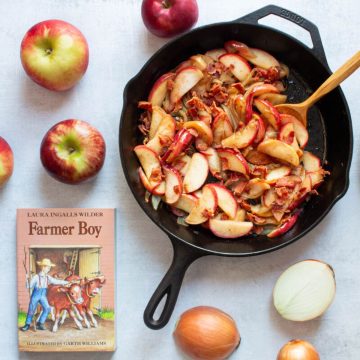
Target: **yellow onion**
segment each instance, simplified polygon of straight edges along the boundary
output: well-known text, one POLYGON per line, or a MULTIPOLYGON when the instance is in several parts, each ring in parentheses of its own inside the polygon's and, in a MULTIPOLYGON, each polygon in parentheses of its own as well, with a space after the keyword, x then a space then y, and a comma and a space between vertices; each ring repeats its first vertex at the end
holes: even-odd
POLYGON ((310 320, 322 315, 328 308, 331 304, 335 296, 336 290, 335 275, 331 266, 321 261, 315 260, 305 260, 291 266, 285 271, 281 275, 277 281, 274 288, 273 295, 274 305, 280 315, 289 320, 296 321, 305 321, 310 320))
POLYGON ((190 309, 183 313, 178 321, 175 329, 173 335, 176 343, 183 352, 192 359, 201 360, 220 360, 225 359, 230 356, 240 343, 240 335, 235 322, 229 315, 218 309, 211 307, 201 306, 190 309))
POLYGON ((277 356, 277 360, 320 360, 320 356, 316 350, 309 342, 302 340, 291 340, 281 348, 277 356))

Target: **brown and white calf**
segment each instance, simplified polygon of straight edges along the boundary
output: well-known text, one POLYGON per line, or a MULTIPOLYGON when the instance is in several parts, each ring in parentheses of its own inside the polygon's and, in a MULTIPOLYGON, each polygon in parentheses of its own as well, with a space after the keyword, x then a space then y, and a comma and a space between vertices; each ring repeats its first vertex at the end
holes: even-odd
MULTIPOLYGON (((80 304, 74 304, 74 307, 78 313, 78 318, 80 321, 84 321, 85 326, 89 329, 91 325, 97 328, 98 324, 91 310, 91 301, 100 291, 101 287, 105 284, 106 280, 104 276, 100 276, 95 278, 87 279, 86 276, 82 282, 82 294, 83 302, 80 304), (87 317, 88 314, 90 321, 90 323, 87 317)), ((67 281, 81 281, 80 277, 73 275, 66 278, 67 281)), ((66 317, 66 311, 64 311, 62 315, 61 324, 63 323, 66 317)))
POLYGON ((84 300, 82 296, 82 289, 80 284, 72 284, 69 286, 61 286, 53 285, 49 286, 47 296, 48 302, 50 306, 54 307, 55 311, 55 322, 52 331, 56 332, 58 329, 60 319, 60 315, 62 311, 67 311, 79 329, 82 329, 82 325, 76 317, 74 311, 72 310, 72 306, 81 304, 84 300))

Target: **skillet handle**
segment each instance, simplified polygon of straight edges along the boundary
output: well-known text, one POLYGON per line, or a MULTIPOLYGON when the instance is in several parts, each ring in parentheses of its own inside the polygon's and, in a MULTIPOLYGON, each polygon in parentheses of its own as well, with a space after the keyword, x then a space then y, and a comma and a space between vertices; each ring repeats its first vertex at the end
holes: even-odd
POLYGON ((234 21, 237 22, 253 24, 257 25, 259 20, 269 15, 275 15, 285 19, 301 27, 309 32, 313 43, 313 48, 311 49, 315 56, 327 66, 328 66, 327 61, 320 34, 318 29, 316 25, 297 14, 284 8, 279 7, 275 5, 269 5, 264 7, 234 21))
POLYGON ((191 264, 193 262, 197 259, 205 255, 205 254, 193 248, 170 236, 174 251, 174 254, 172 263, 166 274, 152 296, 144 312, 144 323, 150 328, 156 330, 163 328, 168 322, 171 316, 175 306, 182 283, 186 271, 191 264), (154 315, 157 308, 165 296, 166 298, 166 302, 159 318, 155 320, 154 315))

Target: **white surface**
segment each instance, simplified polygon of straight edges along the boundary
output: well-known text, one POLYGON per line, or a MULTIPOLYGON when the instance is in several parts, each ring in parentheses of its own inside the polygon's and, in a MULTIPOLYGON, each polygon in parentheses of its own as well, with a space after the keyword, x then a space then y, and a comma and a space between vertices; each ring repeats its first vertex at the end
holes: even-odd
MULTIPOLYGON (((242 336, 242 344, 231 359, 258 360, 275 359, 278 349, 291 338, 304 338, 312 342, 325 360, 359 360, 360 306, 359 217, 360 185, 359 162, 359 72, 345 82, 343 88, 353 117, 355 142, 350 188, 345 198, 340 201, 321 224, 307 236, 291 246, 271 254, 254 258, 234 259, 209 257, 201 259, 191 266, 185 278, 176 308, 168 326, 157 332, 145 327, 142 317, 146 304, 171 262, 172 250, 167 238, 144 214, 131 195, 122 173, 118 152, 118 127, 124 85, 154 52, 166 42, 149 34, 143 26, 140 14, 140 0, 0 0, 0 47, 0 135, 6 138, 13 147, 16 162, 13 177, 6 187, 0 190, 0 281, 1 285, 0 308, 0 359, 48 359, 48 354, 18 354, 17 349, 15 267, 15 209, 22 207, 118 207, 117 280, 118 349, 114 355, 85 354, 79 355, 52 355, 51 359, 115 359, 135 360, 184 359, 175 347, 171 336, 177 317, 187 308, 204 304, 218 307, 235 317, 242 336), (39 87, 25 76, 19 58, 19 48, 22 37, 28 28, 37 22, 49 18, 59 18, 70 22, 79 27, 87 38, 90 45, 90 64, 86 76, 76 88, 66 93, 53 93, 39 87), (106 163, 96 182, 75 187, 60 184, 46 175, 39 161, 39 147, 42 137, 52 124, 70 117, 84 119, 98 127, 105 137, 108 148, 106 163), (281 319, 274 310, 271 301, 272 286, 281 271, 298 260, 316 257, 332 264, 336 272, 338 286, 335 301, 327 313, 320 319, 304 323, 293 323, 281 319)), ((289 8, 317 24, 321 34, 330 67, 334 70, 359 49, 359 2, 355 0, 323 2, 319 0, 297 1, 272 1, 289 8)), ((235 19, 265 5, 264 1, 216 0, 199 0, 200 14, 199 25, 235 19)), ((294 29, 293 25, 284 25, 289 29, 294 29)))

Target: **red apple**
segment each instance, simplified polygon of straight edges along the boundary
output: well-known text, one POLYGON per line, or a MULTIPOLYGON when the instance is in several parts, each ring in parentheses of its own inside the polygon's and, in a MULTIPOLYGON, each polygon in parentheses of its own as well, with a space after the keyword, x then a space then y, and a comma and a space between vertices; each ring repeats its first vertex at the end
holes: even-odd
POLYGON ((198 8, 196 0, 143 0, 142 5, 142 15, 143 21, 148 30, 155 35, 161 37, 169 37, 174 36, 190 29, 198 20, 198 8))
POLYGON ((12 175, 14 162, 13 157, 13 153, 11 148, 4 138, 3 139, 0 135, 0 186, 2 186, 11 176, 12 175))
POLYGON ((59 91, 64 91, 73 87, 83 76, 87 69, 89 58, 89 53, 87 41, 81 32, 74 26, 66 22, 59 20, 48 20, 39 23, 30 28, 23 38, 21 45, 21 60, 24 68, 29 77, 38 84, 50 90, 59 91))
POLYGON ((86 180, 94 176, 99 172, 103 165, 105 157, 106 148, 104 140, 99 131, 85 121, 70 119, 59 122, 56 124, 47 132, 42 141, 40 152, 42 164, 51 176, 62 182, 70 184, 76 184, 86 180))

